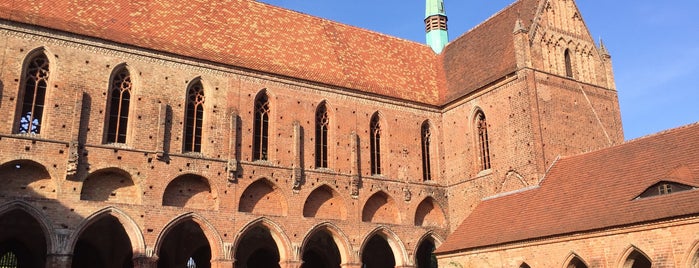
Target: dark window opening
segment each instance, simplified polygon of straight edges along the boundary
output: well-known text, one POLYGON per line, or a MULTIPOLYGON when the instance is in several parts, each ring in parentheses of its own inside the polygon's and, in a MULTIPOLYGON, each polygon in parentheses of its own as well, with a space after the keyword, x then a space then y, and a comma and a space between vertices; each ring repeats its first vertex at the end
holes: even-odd
POLYGON ((124 68, 115 75, 112 81, 109 108, 109 118, 106 139, 106 143, 126 143, 126 138, 128 122, 130 98, 132 88, 132 84, 129 72, 128 70, 124 68))
POLYGON ((381 174, 381 146, 380 142, 381 136, 381 128, 378 114, 375 114, 372 118, 370 124, 370 150, 371 172, 372 175, 381 174))
POLYGON ((379 235, 374 235, 367 243, 361 253, 362 267, 367 268, 375 268, 396 267, 395 256, 387 240, 383 237, 379 235))
POLYGON ((10 251, 10 252, 5 253, 1 258, 0 256, 0 268, 14 268, 18 267, 18 259, 15 253, 10 251))
POLYGON ((418 248, 416 255, 417 268, 438 268, 438 262, 436 256, 434 252, 436 248, 435 243, 429 240, 426 240, 421 243, 418 248))
POLYGON ((187 262, 187 268, 196 268, 197 266, 193 258, 191 256, 187 262))
POLYGON ((652 264, 652 263, 646 256, 639 252, 634 250, 628 257, 626 261, 625 262, 623 267, 630 268, 651 268, 652 264))
POLYGON ((672 185, 670 184, 665 183, 658 186, 658 194, 661 195, 668 194, 672 193, 672 185))
POLYGON ((325 103, 321 103, 318 108, 316 112, 315 145, 315 163, 317 168, 328 168, 328 137, 329 119, 327 109, 325 103))
POLYGON ((483 112, 479 111, 476 115, 476 121, 477 135, 479 150, 479 156, 481 164, 481 170, 486 170, 491 168, 490 155, 489 148, 488 127, 487 123, 486 118, 483 112))
POLYGON ((646 189, 642 194, 637 197, 639 198, 643 198, 661 195, 666 195, 675 193, 694 189, 693 186, 686 185, 674 182, 666 181, 661 181, 646 189))
POLYGON ((184 152, 201 152, 201 147, 203 119, 204 108, 203 107, 205 99, 202 84, 199 82, 190 87, 188 91, 187 98, 185 122, 185 129, 184 152))
POLYGON ((574 257, 573 260, 571 260, 567 267, 568 268, 588 268, 588 267, 583 261, 576 257, 574 257))
POLYGON ((303 254, 302 261, 303 261, 302 268, 314 268, 341 267, 342 260, 340 252, 332 236, 327 232, 323 231, 315 234, 311 237, 303 250, 303 254))
POLYGON ((421 145, 422 149, 422 153, 423 175, 423 181, 430 181, 431 179, 430 147, 431 139, 431 135, 429 123, 425 122, 422 126, 421 131, 421 137, 422 141, 421 145))
POLYGON ((32 59, 29 64, 25 73, 24 82, 24 94, 22 95, 21 108, 17 132, 25 134, 39 134, 41 130, 41 126, 45 101, 45 97, 48 83, 49 69, 49 62, 45 55, 42 54, 32 59))
POLYGON ((254 113, 253 146, 253 161, 258 160, 268 160, 268 143, 269 121, 270 112, 268 95, 262 93, 255 99, 254 113))
POLYGON ((566 76, 572 78, 573 76, 572 63, 569 49, 566 49, 564 53, 565 66, 566 72, 566 76))

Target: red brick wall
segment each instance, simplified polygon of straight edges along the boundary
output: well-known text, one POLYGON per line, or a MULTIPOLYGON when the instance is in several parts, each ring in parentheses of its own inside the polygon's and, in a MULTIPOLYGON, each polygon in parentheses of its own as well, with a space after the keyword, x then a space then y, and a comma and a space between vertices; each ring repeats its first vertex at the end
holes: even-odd
POLYGON ((92 174, 83 181, 80 197, 81 200, 100 201, 104 201, 117 203, 134 204, 141 204, 141 195, 139 189, 128 175, 116 170, 106 170, 104 171, 96 172, 92 174))
POLYGON ((346 208, 346 204, 336 191, 332 190, 329 186, 321 186, 312 192, 308 197, 304 205, 303 214, 304 217, 310 217, 322 219, 346 219, 347 215, 346 208))
POLYGON ((608 145, 601 131, 586 132, 597 127, 605 130, 614 143, 622 140, 616 92, 598 87, 594 80, 584 83, 563 79, 553 71, 522 69, 511 78, 442 107, 436 107, 276 76, 92 40, 55 32, 39 32, 26 26, 23 33, 0 31, 6 41, 0 83, 0 164, 22 159, 39 163, 47 172, 4 176, 11 190, 29 184, 32 198, 25 198, 21 191, 6 191, 0 200, 24 199, 57 228, 71 233, 83 228, 84 220, 105 207, 119 208, 134 224, 125 231, 134 237, 142 233, 143 245, 134 246, 135 254, 149 255, 172 220, 194 212, 211 243, 213 258, 227 259, 224 243, 233 245, 244 227, 263 218, 279 227, 273 231, 288 258, 293 258, 292 245, 300 245, 313 227, 331 222, 342 234, 343 247, 358 251, 367 237, 380 227, 389 228, 403 252, 393 252, 405 259, 398 264, 409 264, 421 238, 432 235, 438 242, 460 223, 483 197, 535 184, 557 154, 572 154, 608 145), (36 136, 12 134, 22 67, 27 54, 42 47, 50 60, 50 77, 42 133, 36 136), (121 65, 129 70, 134 81, 127 144, 103 144, 110 76, 121 65), (182 153, 186 87, 200 78, 205 92, 203 143, 201 153, 182 153), (270 96, 269 160, 252 162, 252 132, 254 97, 263 90, 270 96), (315 110, 325 100, 330 116, 328 169, 314 168, 315 110), (478 166, 474 114, 479 108, 487 115, 492 169, 481 173, 478 166), (369 138, 370 118, 377 111, 382 117, 382 175, 370 175, 369 138), (422 182, 421 124, 428 119, 432 127, 432 181, 422 182), (294 122, 300 123, 302 133, 300 158, 294 151, 294 122), (68 172, 74 162, 69 144, 79 140, 79 163, 76 173, 68 172), (359 155, 352 155, 353 132, 359 137, 359 155), (122 169, 121 176, 104 176, 103 170, 122 169), (295 181, 296 162, 303 167, 301 181, 295 181), (18 177, 30 182, 16 184, 18 177), (323 191, 311 193, 323 184, 323 191), (371 197, 382 192, 380 200, 371 197))
POLYGON ((681 220, 633 226, 610 230, 524 242, 496 247, 479 249, 439 257, 439 267, 451 268, 462 267, 519 267, 524 261, 531 267, 565 267, 573 254, 582 260, 589 267, 623 267, 632 252, 636 251, 646 256, 652 263, 652 267, 697 267, 699 235, 699 226, 697 220, 693 218, 681 220))

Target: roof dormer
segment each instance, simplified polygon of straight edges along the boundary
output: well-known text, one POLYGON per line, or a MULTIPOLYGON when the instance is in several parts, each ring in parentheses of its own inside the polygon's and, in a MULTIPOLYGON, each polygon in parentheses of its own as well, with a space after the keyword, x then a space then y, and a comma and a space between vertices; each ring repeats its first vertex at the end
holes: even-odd
POLYGON ((655 196, 666 195, 684 191, 692 190, 696 189, 696 187, 676 182, 664 180, 660 181, 649 187, 636 198, 637 199, 646 198, 655 196))

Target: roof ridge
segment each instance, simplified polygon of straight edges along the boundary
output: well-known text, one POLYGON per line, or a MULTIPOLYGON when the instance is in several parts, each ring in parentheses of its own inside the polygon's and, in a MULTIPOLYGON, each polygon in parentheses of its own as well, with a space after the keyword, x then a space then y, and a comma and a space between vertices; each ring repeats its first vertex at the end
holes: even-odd
POLYGON ((477 29, 483 25, 487 23, 496 17, 502 14, 506 11, 513 7, 515 5, 524 0, 515 0, 515 1, 511 3, 507 6, 500 10, 471 28, 452 40, 452 41, 447 44, 447 46, 455 41, 460 39, 467 35, 471 32, 477 29))
POLYGON ((540 185, 536 184, 538 185, 533 185, 522 188, 516 190, 500 193, 490 196, 481 199, 481 201, 485 201, 494 199, 507 196, 516 194, 540 188, 540 185))
POLYGON ((35 6, 6 3, 0 4, 0 21, 10 21, 102 40, 112 43, 140 48, 205 61, 214 62, 237 68, 242 68, 301 80, 430 105, 439 105, 439 94, 435 67, 439 65, 437 56, 427 45, 358 27, 260 2, 248 0, 224 0, 184 2, 175 0, 152 1, 140 12, 140 6, 128 0, 110 0, 118 4, 106 5, 108 0, 91 0, 80 6, 68 5, 51 6, 52 0, 38 0, 35 6), (329 28, 335 28, 344 46, 337 47, 338 41, 330 40, 324 31, 329 28), (106 6, 99 12, 84 12, 98 5, 106 6), (292 32, 307 35, 302 39, 293 37, 292 32), (375 38, 379 42, 366 42, 375 38), (377 61, 386 65, 376 65, 377 61), (388 52, 393 47, 399 48, 388 52))
POLYGON ((559 154, 549 166, 545 171, 540 180, 538 181, 538 185, 542 185, 545 180, 547 176, 556 164, 564 158, 567 158, 559 154))
POLYGON ((415 44, 426 47, 430 47, 428 45, 409 39, 387 34, 373 30, 350 24, 332 20, 330 19, 317 16, 300 11, 287 8, 263 2, 257 1, 251 1, 256 4, 263 5, 267 8, 273 8, 281 11, 293 13, 304 16, 308 18, 319 20, 323 22, 346 27, 377 35, 386 37, 397 40, 415 44))
POLYGON ((653 133, 638 137, 628 140, 621 144, 620 145, 631 143, 648 138, 664 135, 689 128, 695 127, 699 126, 699 121, 696 122, 687 124, 676 127, 663 130, 653 133))
POLYGON ((699 121, 681 126, 664 130, 654 133, 639 137, 629 140, 627 140, 619 144, 614 145, 589 151, 571 155, 566 156, 562 156, 561 159, 568 159, 586 156, 586 155, 593 154, 601 153, 606 151, 621 147, 629 146, 629 145, 648 140, 649 139, 667 135, 683 130, 695 127, 699 127, 699 121))

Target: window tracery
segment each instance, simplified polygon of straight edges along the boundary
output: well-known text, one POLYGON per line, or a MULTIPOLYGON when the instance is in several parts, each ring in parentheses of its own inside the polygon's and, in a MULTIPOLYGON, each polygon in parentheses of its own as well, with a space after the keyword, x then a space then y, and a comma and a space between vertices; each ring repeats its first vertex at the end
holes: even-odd
POLYGON ((49 61, 45 55, 41 54, 31 59, 25 72, 24 83, 21 105, 17 129, 17 133, 28 134, 38 134, 41 132, 42 120, 44 113, 45 97, 47 89, 49 74, 49 61))
POLYGON ((374 175, 381 174, 381 137, 382 131, 378 113, 373 115, 370 124, 370 150, 371 170, 371 174, 374 175))
POLYGON ((185 129, 184 152, 201 152, 201 145, 203 124, 204 104, 205 99, 203 87, 200 81, 190 87, 188 91, 187 98, 185 122, 185 129))
POLYGON ((270 112, 270 108, 268 96, 263 92, 255 99, 254 111, 253 148, 253 161, 260 160, 268 160, 269 124, 270 112))
POLYGON ((482 111, 476 112, 476 121, 475 121, 479 151, 479 157, 481 170, 486 170, 491 168, 488 131, 488 126, 485 115, 482 111))
POLYGON ((129 71, 125 68, 123 68, 113 76, 111 83, 111 90, 109 104, 109 111, 108 124, 106 138, 106 143, 126 143, 127 130, 129 117, 129 110, 130 102, 133 86, 129 71))
POLYGON ((318 107, 316 113, 315 144, 315 163, 316 168, 328 168, 328 135, 329 123, 330 121, 326 105, 323 101, 318 107))
POLYGON ((421 143, 422 155, 423 177, 423 181, 431 181, 431 160, 430 155, 431 133, 429 124, 430 123, 426 122, 422 124, 421 131, 421 143))

